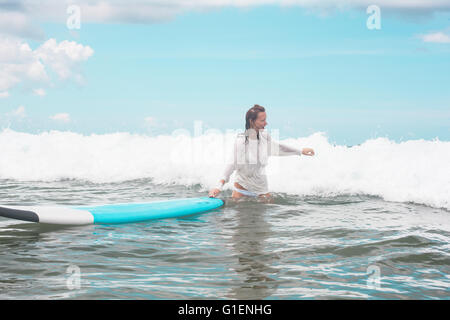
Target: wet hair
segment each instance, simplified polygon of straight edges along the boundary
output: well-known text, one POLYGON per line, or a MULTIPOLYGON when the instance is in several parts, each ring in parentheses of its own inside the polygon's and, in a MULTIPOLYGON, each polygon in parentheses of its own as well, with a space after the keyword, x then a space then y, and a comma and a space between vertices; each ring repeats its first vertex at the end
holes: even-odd
MULTIPOLYGON (((259 105, 255 104, 254 106, 247 111, 245 119, 246 119, 245 128, 246 129, 245 134, 245 143, 249 142, 248 141, 248 131, 251 127, 251 121, 255 121, 257 118, 259 113, 261 112, 265 112, 265 108, 259 105)), ((257 134, 257 138, 259 139, 259 131, 257 134)))

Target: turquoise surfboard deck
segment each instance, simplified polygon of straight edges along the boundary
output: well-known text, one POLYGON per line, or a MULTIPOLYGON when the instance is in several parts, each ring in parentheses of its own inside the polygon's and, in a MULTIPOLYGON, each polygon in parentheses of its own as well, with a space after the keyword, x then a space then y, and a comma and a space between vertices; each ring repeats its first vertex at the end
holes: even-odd
POLYGON ((16 206, 0 207, 0 216, 27 221, 51 224, 76 225, 129 223, 138 222, 156 219, 175 218, 205 212, 219 208, 224 205, 224 200, 216 198, 203 197, 201 198, 193 198, 179 199, 141 203, 133 203, 111 204, 92 206, 76 206, 72 207, 56 206, 16 206))

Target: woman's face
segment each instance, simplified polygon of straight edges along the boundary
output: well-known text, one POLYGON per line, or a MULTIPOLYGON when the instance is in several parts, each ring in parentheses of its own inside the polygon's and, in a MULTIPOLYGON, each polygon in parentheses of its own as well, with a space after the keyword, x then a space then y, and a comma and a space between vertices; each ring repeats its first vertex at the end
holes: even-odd
POLYGON ((258 130, 256 131, 263 130, 267 124, 266 119, 266 112, 259 112, 256 119, 254 120, 253 125, 253 129, 258 130))

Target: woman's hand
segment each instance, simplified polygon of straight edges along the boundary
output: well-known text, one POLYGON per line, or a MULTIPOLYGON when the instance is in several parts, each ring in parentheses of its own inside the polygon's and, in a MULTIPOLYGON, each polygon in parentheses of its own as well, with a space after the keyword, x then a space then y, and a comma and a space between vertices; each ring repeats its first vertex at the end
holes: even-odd
POLYGON ((211 189, 209 193, 209 197, 213 197, 214 198, 220 193, 222 188, 225 183, 225 180, 223 179, 222 178, 219 182, 219 183, 216 188, 211 189))
POLYGON ((311 148, 303 148, 302 150, 302 154, 308 156, 314 156, 315 154, 313 149, 311 148))
POLYGON ((215 189, 211 189, 209 193, 209 197, 215 198, 220 192, 221 191, 217 188, 213 188, 215 189))

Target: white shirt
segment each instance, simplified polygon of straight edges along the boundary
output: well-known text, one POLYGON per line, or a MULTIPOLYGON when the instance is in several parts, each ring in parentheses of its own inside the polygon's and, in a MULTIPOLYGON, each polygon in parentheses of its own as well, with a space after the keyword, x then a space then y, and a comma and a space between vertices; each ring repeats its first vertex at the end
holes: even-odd
POLYGON ((248 137, 247 143, 244 133, 238 134, 235 141, 232 157, 228 162, 223 174, 222 178, 227 184, 232 173, 236 171, 235 181, 249 191, 258 194, 264 194, 269 192, 267 178, 265 171, 269 156, 278 156, 301 155, 303 150, 287 146, 274 141, 266 131, 259 131, 259 139, 248 137))

